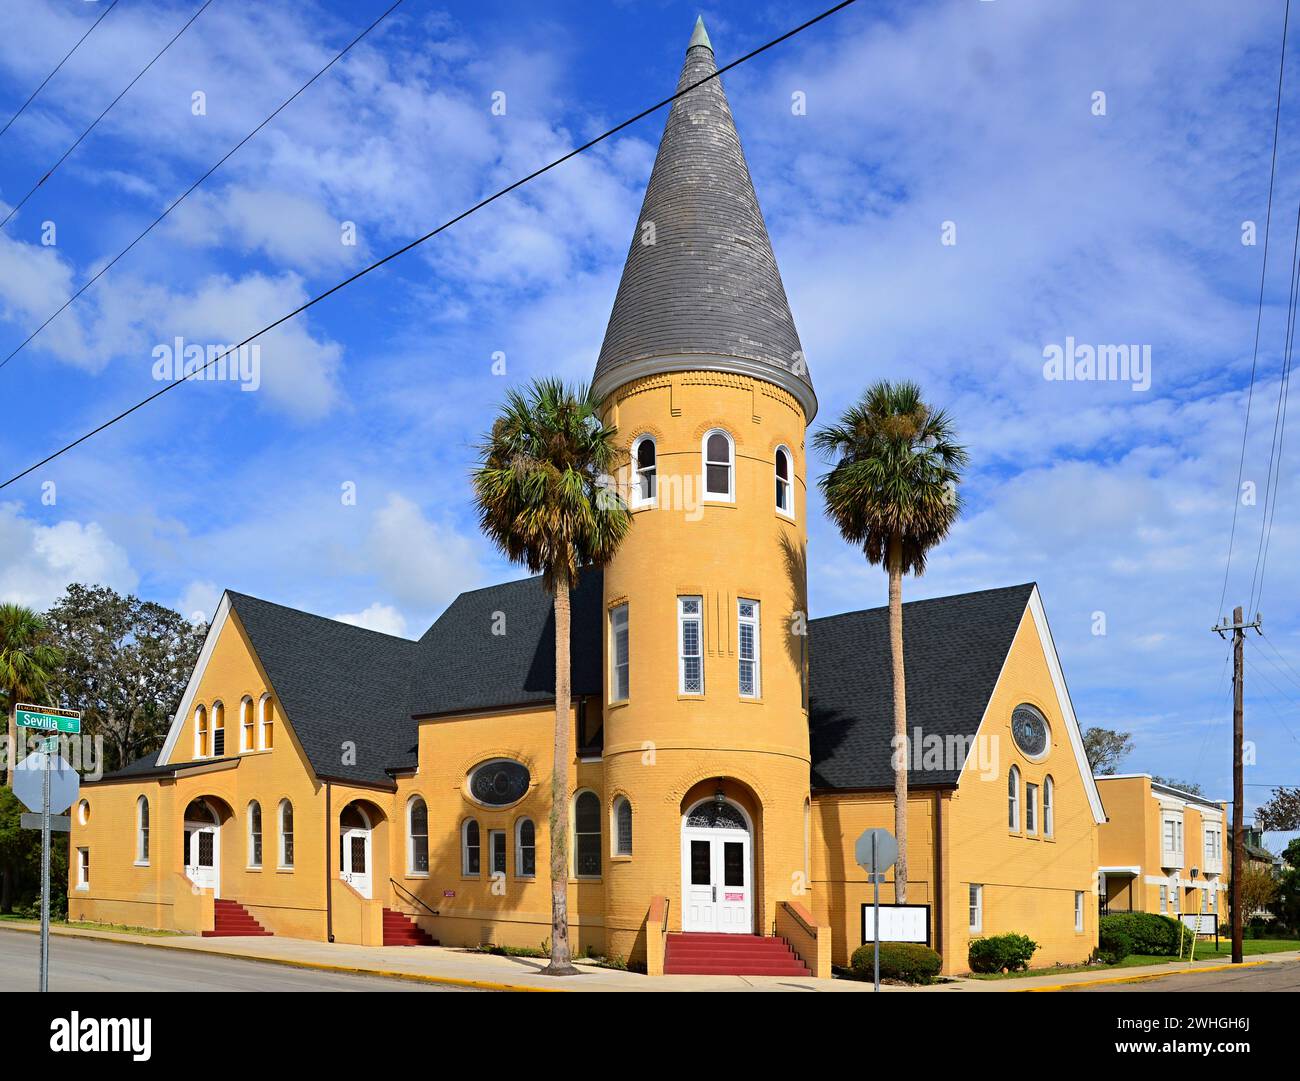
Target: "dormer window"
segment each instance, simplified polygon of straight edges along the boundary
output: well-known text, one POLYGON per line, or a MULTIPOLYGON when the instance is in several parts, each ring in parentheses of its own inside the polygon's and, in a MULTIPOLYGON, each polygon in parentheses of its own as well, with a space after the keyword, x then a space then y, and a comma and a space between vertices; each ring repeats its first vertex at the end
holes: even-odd
POLYGON ((734 498, 734 447, 732 439, 726 432, 715 430, 706 434, 703 441, 704 473, 704 498, 710 500, 733 502, 734 498))
POLYGON ((657 498, 657 448, 654 438, 645 434, 635 441, 632 453, 635 475, 632 497, 632 507, 642 507, 654 505, 657 498))

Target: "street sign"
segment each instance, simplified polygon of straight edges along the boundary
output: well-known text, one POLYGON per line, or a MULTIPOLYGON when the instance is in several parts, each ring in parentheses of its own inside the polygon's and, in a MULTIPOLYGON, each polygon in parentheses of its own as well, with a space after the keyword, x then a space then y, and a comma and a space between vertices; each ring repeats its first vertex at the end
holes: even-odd
POLYGON ((898 845, 892 834, 884 829, 868 829, 863 832, 856 842, 855 851, 856 863, 871 875, 882 876, 894 863, 898 856, 898 845), (873 856, 873 837, 875 841, 875 848, 873 856))
POLYGON ((66 734, 79 734, 81 713, 76 710, 67 710, 56 707, 37 706, 19 703, 16 708, 16 727, 48 731, 54 731, 66 734))
POLYGON ((41 812, 44 805, 43 791, 46 775, 49 779, 49 810, 57 815, 68 809, 79 793, 79 775, 60 755, 48 756, 39 752, 34 752, 18 763, 13 773, 13 792, 30 811, 41 812), (44 766, 48 757, 50 765, 48 772, 44 766))
POLYGON ((880 935, 874 930, 880 927, 879 885, 888 869, 895 863, 899 853, 897 841, 886 829, 875 828, 865 830, 858 839, 855 846, 855 858, 858 865, 868 872, 869 879, 873 884, 873 915, 872 922, 874 937, 874 991, 878 993, 880 989, 880 935))
MULTIPOLYGON (((32 813, 22 812, 20 816, 20 826, 24 829, 43 829, 43 816, 38 813, 32 813)), ((50 829, 54 832, 71 832, 71 817, 67 815, 50 815, 50 829)))

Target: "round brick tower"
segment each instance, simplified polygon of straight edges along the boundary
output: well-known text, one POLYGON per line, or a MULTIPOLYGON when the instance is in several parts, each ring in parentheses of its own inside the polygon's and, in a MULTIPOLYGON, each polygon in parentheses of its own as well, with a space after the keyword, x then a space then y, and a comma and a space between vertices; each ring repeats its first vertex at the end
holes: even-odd
MULTIPOLYGON (((723 87, 716 76, 675 100, 666 124, 592 382, 631 457, 627 477, 635 524, 603 578, 607 626, 603 757, 611 845, 604 881, 607 949, 630 959, 645 956, 645 917, 654 897, 666 898, 671 930, 771 934, 778 902, 801 896, 807 873, 809 750, 806 698, 806 502, 805 432, 816 411, 816 401, 775 259, 723 87)), ((717 72, 712 47, 701 20, 689 43, 678 91, 717 72)))

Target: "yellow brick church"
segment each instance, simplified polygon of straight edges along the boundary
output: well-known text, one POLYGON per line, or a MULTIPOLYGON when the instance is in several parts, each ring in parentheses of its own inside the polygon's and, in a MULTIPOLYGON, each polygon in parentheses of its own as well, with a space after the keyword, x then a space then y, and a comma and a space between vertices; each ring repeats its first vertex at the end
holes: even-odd
MULTIPOLYGON (((217 934, 270 934, 363 944, 540 945, 550 932, 549 836, 557 828, 570 834, 569 908, 574 949, 620 958, 649 972, 829 972, 862 944, 871 889, 853 857, 854 841, 867 826, 893 827, 892 711, 885 608, 805 620, 808 488, 805 436, 818 404, 721 80, 713 79, 675 101, 668 118, 592 382, 631 457, 633 527, 615 559, 602 571, 585 571, 572 599, 572 759, 553 762, 554 628, 549 597, 535 578, 463 593, 417 642, 358 628, 234 592, 225 593, 162 750, 85 788, 73 812, 69 917, 217 934), (554 768, 568 771, 572 803, 552 812, 548 781, 554 768)), ((1038 590, 1029 583, 905 605, 910 778, 908 906, 887 909, 881 927, 939 950, 947 973, 965 971, 971 938, 1012 930, 1039 942, 1034 965, 1085 961, 1097 943, 1098 826, 1105 820, 1038 590)), ((710 39, 698 23, 678 82, 683 88, 716 71, 710 39)))

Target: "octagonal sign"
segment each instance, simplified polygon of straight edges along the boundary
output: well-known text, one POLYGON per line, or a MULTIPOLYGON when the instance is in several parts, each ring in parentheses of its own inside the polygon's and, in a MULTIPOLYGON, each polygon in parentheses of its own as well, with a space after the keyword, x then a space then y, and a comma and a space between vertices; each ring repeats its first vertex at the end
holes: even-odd
MULTIPOLYGON (((29 755, 16 765, 13 775, 13 792, 30 810, 39 813, 43 808, 43 781, 47 755, 37 752, 29 755)), ((49 759, 50 799, 50 814, 60 814, 69 808, 78 795, 80 782, 78 774, 68 762, 58 755, 50 755, 49 759)))

